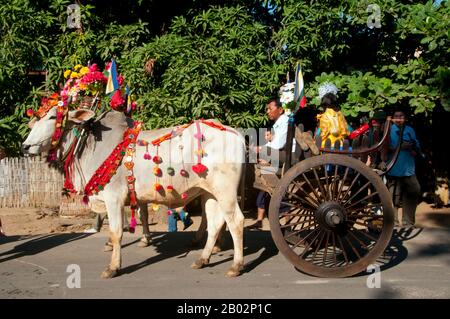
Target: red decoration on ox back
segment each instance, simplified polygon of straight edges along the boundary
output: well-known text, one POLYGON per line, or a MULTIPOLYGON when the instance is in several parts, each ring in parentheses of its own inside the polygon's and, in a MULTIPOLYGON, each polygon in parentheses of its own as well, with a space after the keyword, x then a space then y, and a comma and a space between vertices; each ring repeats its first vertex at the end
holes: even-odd
POLYGON ((207 169, 207 167, 201 163, 197 163, 197 164, 192 166, 192 170, 197 174, 200 174, 206 171, 207 169))
POLYGON ((195 173, 199 175, 203 173, 207 170, 207 167, 201 163, 202 154, 204 153, 201 147, 201 143, 204 138, 203 134, 201 132, 199 121, 195 121, 196 128, 198 132, 194 135, 197 140, 197 164, 193 165, 192 169, 195 173))

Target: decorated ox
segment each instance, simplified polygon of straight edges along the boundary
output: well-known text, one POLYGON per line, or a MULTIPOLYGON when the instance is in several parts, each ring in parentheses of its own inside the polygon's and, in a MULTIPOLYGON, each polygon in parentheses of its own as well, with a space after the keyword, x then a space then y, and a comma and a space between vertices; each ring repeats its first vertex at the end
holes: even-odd
MULTIPOLYGON (((219 232, 226 222, 233 239, 234 249, 234 257, 232 266, 227 272, 227 276, 238 276, 243 266, 243 230, 244 218, 237 201, 237 192, 245 155, 244 140, 240 134, 214 121, 198 121, 177 131, 178 127, 148 131, 138 131, 133 121, 122 113, 111 110, 94 119, 95 113, 85 108, 67 112, 67 121, 58 144, 53 143, 57 113, 56 107, 49 110, 47 114, 35 122, 30 133, 22 147, 24 154, 35 155, 56 149, 58 158, 63 161, 67 159, 81 130, 87 132, 85 142, 73 157, 72 169, 69 171, 73 188, 88 195, 89 202, 94 211, 96 206, 106 208, 108 214, 110 231, 110 241, 113 247, 111 262, 102 275, 103 279, 117 276, 121 267, 121 246, 124 206, 134 199, 140 210, 141 219, 147 220, 147 204, 157 205, 162 204, 172 207, 182 207, 197 196, 203 197, 207 223, 208 235, 206 244, 199 259, 195 261, 191 267, 197 269, 201 268, 208 263, 219 232), (107 183, 101 184, 101 179, 92 184, 93 177, 100 173, 110 178, 107 183), (115 159, 115 163, 105 163, 116 149, 120 154, 115 159), (127 150, 118 150, 127 138, 131 138, 127 150), (116 165, 114 170, 101 173, 101 168, 116 165), (159 138, 170 136, 173 131, 179 132, 170 138, 159 138)), ((148 235, 148 224, 143 222, 144 235, 148 235)))

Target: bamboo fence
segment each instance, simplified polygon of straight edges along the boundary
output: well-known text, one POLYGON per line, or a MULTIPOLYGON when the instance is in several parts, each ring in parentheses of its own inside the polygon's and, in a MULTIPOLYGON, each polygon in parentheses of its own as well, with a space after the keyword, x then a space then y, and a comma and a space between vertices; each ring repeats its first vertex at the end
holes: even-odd
POLYGON ((81 197, 67 198, 62 196, 63 180, 63 176, 61 172, 49 166, 43 158, 36 157, 30 158, 5 158, 0 161, 0 208, 18 208, 37 207, 60 208, 60 215, 75 215, 84 214, 91 210, 81 203, 81 197))

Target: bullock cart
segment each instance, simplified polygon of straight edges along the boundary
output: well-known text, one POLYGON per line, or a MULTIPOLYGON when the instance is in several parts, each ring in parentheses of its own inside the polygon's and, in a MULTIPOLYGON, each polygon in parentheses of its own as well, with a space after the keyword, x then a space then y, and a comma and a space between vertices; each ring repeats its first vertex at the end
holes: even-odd
POLYGON ((256 166, 255 187, 270 194, 269 218, 272 237, 279 251, 300 271, 319 277, 348 277, 362 272, 382 255, 390 241, 394 225, 394 208, 390 194, 382 178, 394 165, 400 150, 400 143, 388 160, 387 154, 392 120, 389 118, 371 122, 369 129, 357 138, 333 145, 327 140, 324 145, 318 136, 315 141, 319 154, 315 156, 298 137, 303 134, 301 125, 296 127, 292 122, 289 127, 286 149, 292 149, 293 139, 296 144, 296 151, 285 153, 286 160, 278 174, 260 174, 260 167, 256 166))

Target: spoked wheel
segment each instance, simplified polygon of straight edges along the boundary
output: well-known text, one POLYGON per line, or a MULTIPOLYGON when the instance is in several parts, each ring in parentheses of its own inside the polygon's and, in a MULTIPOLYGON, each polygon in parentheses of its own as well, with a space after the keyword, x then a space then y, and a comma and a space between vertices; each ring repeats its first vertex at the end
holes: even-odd
POLYGON ((394 209, 389 192, 379 176, 359 160, 341 155, 327 154, 306 159, 292 167, 284 174, 272 196, 270 203, 269 217, 272 236, 276 245, 280 251, 297 269, 312 275, 322 277, 346 277, 359 273, 376 261, 386 248, 392 236, 394 220, 394 209))

